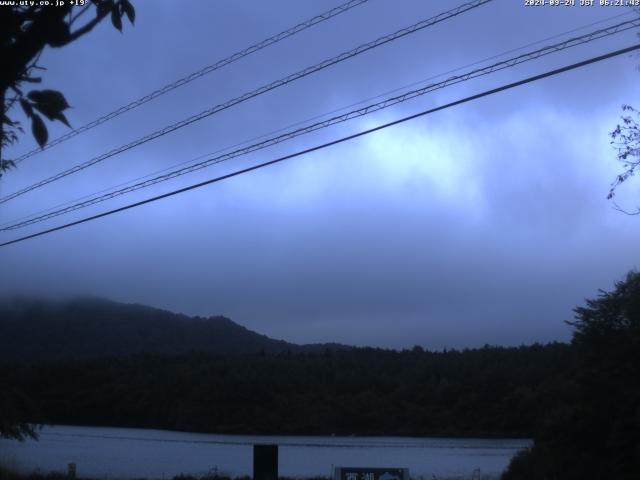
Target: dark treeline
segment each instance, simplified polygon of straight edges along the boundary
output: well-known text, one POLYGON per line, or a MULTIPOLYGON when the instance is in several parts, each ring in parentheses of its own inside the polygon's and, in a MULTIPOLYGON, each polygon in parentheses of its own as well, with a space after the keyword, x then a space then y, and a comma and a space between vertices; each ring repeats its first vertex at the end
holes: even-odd
POLYGON ((491 347, 462 351, 430 352, 417 348, 401 352, 368 348, 344 350, 327 350, 323 353, 230 354, 193 353, 174 356, 161 354, 140 354, 63 363, 5 364, 0 367, 0 377, 35 401, 41 414, 37 421, 51 423, 159 428, 203 432, 285 434, 494 436, 531 437, 542 417, 566 395, 570 385, 569 374, 574 362, 569 345, 556 343, 513 348, 491 347))

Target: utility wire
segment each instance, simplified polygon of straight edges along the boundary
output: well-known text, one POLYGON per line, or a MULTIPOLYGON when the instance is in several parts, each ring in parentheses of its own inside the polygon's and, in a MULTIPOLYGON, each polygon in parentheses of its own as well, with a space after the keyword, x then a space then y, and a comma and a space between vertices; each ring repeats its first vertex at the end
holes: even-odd
POLYGON ((597 25, 625 16, 637 15, 634 11, 627 11, 550 36, 476 61, 418 81, 398 87, 350 104, 294 123, 231 145, 226 146, 196 157, 126 181, 90 194, 84 195, 73 199, 0 224, 0 229, 5 226, 76 203, 89 198, 160 174, 175 168, 194 163, 201 159, 239 147, 290 129, 334 114, 365 103, 406 89, 465 69, 474 66, 482 64, 488 61, 503 57, 508 54, 517 52, 536 45, 597 25))
POLYGON ((203 158, 230 150, 237 147, 251 143, 308 123, 368 102, 424 83, 465 69, 474 66, 482 64, 488 61, 503 57, 508 54, 517 52, 529 47, 537 45, 593 26, 602 24, 614 19, 631 15, 637 16, 636 12, 626 11, 615 15, 608 17, 568 30, 529 43, 455 68, 378 94, 321 114, 316 115, 242 141, 215 150, 188 160, 177 163, 141 176, 137 177, 80 197, 54 205, 0 224, 0 228, 45 213, 49 212, 64 206, 70 205, 99 194, 155 176, 175 168, 194 163, 203 158))
POLYGON ((526 84, 569 71, 640 49, 640 43, 632 46, 621 49, 599 56, 533 76, 470 96, 393 121, 347 136, 268 161, 227 174, 140 201, 95 215, 2 243, 0 243, 0 247, 6 246, 68 228, 163 199, 218 182, 272 165, 357 138, 417 118, 439 111, 472 101, 526 84))
POLYGON ((473 70, 462 75, 451 77, 441 82, 428 85, 340 115, 309 125, 221 155, 206 159, 202 161, 101 195, 97 195, 84 201, 80 202, 39 215, 32 218, 7 225, 0 226, 0 232, 18 229, 109 200, 113 198, 175 178, 207 167, 275 145, 312 132, 381 110, 443 88, 509 68, 547 55, 609 36, 640 26, 640 19, 624 22, 580 36, 576 37, 481 68, 473 70))
POLYGON ((388 35, 383 36, 371 42, 363 44, 355 48, 266 85, 221 104, 217 105, 185 119, 163 128, 87 161, 38 182, 1 198, 0 203, 1 204, 55 181, 78 172, 118 154, 177 130, 257 96, 293 82, 297 80, 390 42, 414 33, 488 3, 494 0, 474 0, 432 17, 421 21, 388 35))
POLYGON ((328 11, 313 17, 301 23, 246 48, 162 87, 148 94, 65 134, 49 142, 45 146, 31 150, 14 160, 15 165, 28 158, 66 141, 76 136, 153 100, 173 90, 183 86, 201 77, 279 42, 300 32, 350 10, 367 2, 369 0, 350 0, 328 11))
POLYGON ((602 24, 614 19, 630 15, 639 16, 633 11, 626 11, 621 13, 570 29, 526 44, 449 70, 375 95, 344 106, 279 128, 215 150, 188 160, 177 163, 141 176, 136 177, 89 194, 78 197, 37 211, 0 224, 0 228, 15 223, 67 206, 106 192, 150 178, 175 168, 194 163, 201 159, 245 145, 311 122, 365 103, 424 83, 465 69, 474 66, 482 64, 488 61, 503 57, 508 54, 518 52, 532 46, 538 45, 593 26, 602 24))

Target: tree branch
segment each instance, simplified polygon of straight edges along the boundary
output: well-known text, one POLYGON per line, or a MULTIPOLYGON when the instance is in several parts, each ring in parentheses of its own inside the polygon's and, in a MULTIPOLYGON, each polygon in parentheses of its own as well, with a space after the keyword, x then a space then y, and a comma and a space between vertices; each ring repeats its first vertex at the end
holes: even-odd
POLYGON ((74 16, 72 16, 68 23, 70 27, 85 13, 91 8, 91 4, 86 4, 81 10, 81 11, 74 16))
POLYGON ((84 35, 88 33, 101 21, 109 14, 109 11, 105 11, 101 12, 97 12, 95 18, 74 32, 70 34, 67 41, 59 46, 63 46, 74 41, 84 35))
POLYGON ((636 211, 628 211, 622 208, 614 201, 612 201, 613 205, 614 205, 614 209, 627 215, 632 216, 640 215, 640 207, 637 208, 636 211))

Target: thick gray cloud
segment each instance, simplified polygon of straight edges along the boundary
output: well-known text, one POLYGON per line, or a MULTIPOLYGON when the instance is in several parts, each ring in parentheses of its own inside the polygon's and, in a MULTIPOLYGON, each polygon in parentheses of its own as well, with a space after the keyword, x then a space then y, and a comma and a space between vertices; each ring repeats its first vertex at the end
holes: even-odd
MULTIPOLYGON (((626 56, 445 111, 285 163, 105 219, 0 250, 0 281, 6 293, 61 295, 92 294, 199 315, 224 314, 257 331, 296 342, 332 341, 398 347, 420 344, 434 348, 567 340, 573 308, 638 265, 640 220, 614 211, 605 199, 609 183, 619 168, 607 136, 619 117, 621 103, 638 103, 636 57, 626 56)), ((499 1, 309 77, 138 148, 0 207, 2 222, 103 189, 502 52, 626 12, 617 8, 526 8, 519 2, 499 1)), ((188 73, 330 7, 336 2, 137 2, 138 24, 121 35, 106 23, 76 45, 43 54, 47 87, 63 89, 74 108, 68 117, 77 126, 188 73)), ((1 180, 0 189, 5 194, 180 119, 369 40, 454 6, 452 1, 374 1, 220 71, 29 160, 1 180)), ((78 218, 360 130, 491 87, 635 43, 635 32, 630 32, 431 94, 415 101, 65 217, 78 218)), ((634 207, 638 191, 631 185, 620 194, 621 204, 634 207)), ((33 146, 26 136, 14 150, 17 155, 33 146)), ((54 126, 52 135, 64 133, 64 127, 54 126)), ((585 33, 597 25, 562 37, 585 33)))

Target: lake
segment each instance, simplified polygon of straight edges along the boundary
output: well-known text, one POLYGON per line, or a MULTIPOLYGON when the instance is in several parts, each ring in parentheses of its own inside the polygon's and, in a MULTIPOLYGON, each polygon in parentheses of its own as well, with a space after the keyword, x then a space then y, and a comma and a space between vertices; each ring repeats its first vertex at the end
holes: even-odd
POLYGON ((236 476, 252 474, 252 445, 256 443, 275 443, 279 445, 279 472, 281 476, 301 477, 330 476, 334 466, 399 467, 409 468, 411 476, 431 480, 434 476, 438 479, 470 479, 473 471, 479 469, 483 478, 497 479, 516 452, 530 444, 529 440, 513 439, 472 439, 381 437, 247 436, 204 434, 141 429, 63 426, 45 426, 41 432, 40 440, 20 442, 0 439, 0 462, 23 471, 66 471, 67 463, 76 462, 78 476, 104 479, 169 478, 181 473, 199 475, 214 472, 236 476))

